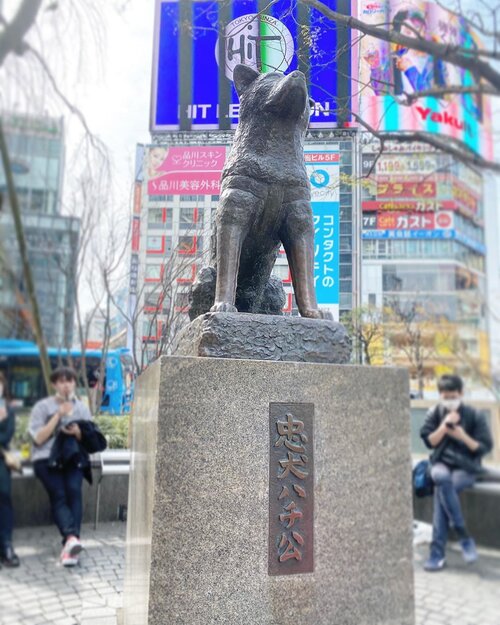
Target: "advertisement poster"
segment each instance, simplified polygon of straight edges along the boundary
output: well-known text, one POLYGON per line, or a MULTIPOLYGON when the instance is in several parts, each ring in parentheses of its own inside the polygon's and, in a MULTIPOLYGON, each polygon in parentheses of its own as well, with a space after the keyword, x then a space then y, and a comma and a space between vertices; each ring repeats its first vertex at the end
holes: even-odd
MULTIPOLYGON (((349 108, 351 64, 350 30, 340 29, 317 10, 309 8, 294 0, 275 0, 264 5, 257 0, 195 0, 189 3, 176 0, 156 0, 155 32, 150 130, 156 133, 172 130, 229 129, 237 124, 239 112, 239 100, 232 83, 234 67, 241 62, 262 73, 276 71, 286 74, 298 69, 306 74, 309 92, 315 103, 312 108, 311 127, 335 127, 337 123, 337 106, 340 101, 345 108, 349 108)), ((356 4, 345 0, 322 0, 326 6, 348 15, 356 4)))
POLYGON ((175 146, 171 147, 157 146, 150 146, 147 151, 146 160, 144 164, 149 196, 162 195, 218 195, 220 190, 220 179, 226 156, 226 146, 175 146))
POLYGON ((340 287, 339 283, 340 207, 339 187, 340 183, 340 151, 333 146, 328 146, 330 150, 325 150, 324 146, 307 145, 305 152, 305 163, 311 186, 311 193, 312 207, 315 230, 315 255, 314 270, 316 293, 319 307, 328 309, 332 312, 334 319, 339 320, 339 305, 340 287))
MULTIPOLYGON (((358 95, 358 112, 368 124, 380 131, 422 131, 452 138, 463 143, 473 151, 490 160, 493 155, 490 99, 484 96, 468 93, 419 98, 410 106, 403 104, 409 95, 449 86, 472 87, 476 84, 475 78, 470 71, 463 69, 422 52, 366 36, 360 39, 359 61, 359 73, 354 84, 358 95)), ((438 43, 474 50, 482 48, 481 42, 466 21, 434 3, 421 0, 390 0, 375 2, 371 0, 361 0, 358 5, 358 17, 371 25, 391 24, 392 28, 404 35, 411 37, 419 36, 438 43)))

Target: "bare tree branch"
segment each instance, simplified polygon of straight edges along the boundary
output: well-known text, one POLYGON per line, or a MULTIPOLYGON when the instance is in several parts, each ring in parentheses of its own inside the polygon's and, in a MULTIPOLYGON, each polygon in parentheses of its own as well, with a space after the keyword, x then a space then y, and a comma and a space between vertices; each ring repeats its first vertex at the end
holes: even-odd
POLYGON ((14 18, 9 22, 3 21, 5 28, 0 34, 0 67, 10 53, 21 55, 27 50, 24 38, 34 23, 42 5, 42 0, 23 0, 14 18))
POLYGON ((345 15, 331 9, 318 0, 300 0, 305 4, 317 10, 331 20, 339 24, 384 41, 417 50, 446 61, 459 67, 470 70, 479 78, 483 78, 499 91, 500 89, 500 73, 491 65, 477 57, 481 56, 487 56, 493 59, 499 58, 496 53, 485 51, 476 51, 449 44, 443 44, 417 37, 406 36, 392 29, 387 30, 378 26, 373 26, 355 17, 345 15))

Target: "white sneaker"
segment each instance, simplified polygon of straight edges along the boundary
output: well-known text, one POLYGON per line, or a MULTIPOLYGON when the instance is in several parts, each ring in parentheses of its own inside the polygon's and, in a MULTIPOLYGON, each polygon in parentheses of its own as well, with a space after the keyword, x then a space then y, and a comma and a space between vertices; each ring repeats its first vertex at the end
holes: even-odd
POLYGON ((75 536, 69 536, 66 541, 63 549, 63 553, 67 554, 72 558, 76 558, 79 554, 82 551, 83 547, 79 539, 75 536))
POLYGON ((78 563, 78 559, 77 557, 73 557, 68 553, 63 551, 60 559, 63 567, 73 567, 77 565, 78 563))

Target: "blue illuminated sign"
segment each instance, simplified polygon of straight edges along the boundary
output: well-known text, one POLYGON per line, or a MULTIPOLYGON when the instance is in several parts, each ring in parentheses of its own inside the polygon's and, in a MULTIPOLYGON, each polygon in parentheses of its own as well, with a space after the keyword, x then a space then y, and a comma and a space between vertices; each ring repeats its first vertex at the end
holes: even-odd
POLYGON ((304 155, 307 174, 311 184, 311 202, 315 232, 314 246, 314 277, 318 306, 329 309, 338 320, 340 292, 339 272, 340 256, 340 199, 339 195, 340 173, 340 152, 337 145, 331 145, 329 150, 320 144, 315 145, 307 144, 304 155))
MULTIPOLYGON (((338 125, 337 107, 349 108, 351 63, 348 28, 340 30, 319 12, 293 0, 279 0, 263 3, 258 0, 157 0, 151 110, 151 131, 228 129, 237 125, 239 109, 238 98, 232 84, 232 73, 235 65, 242 62, 262 72, 275 71, 286 73, 299 69, 304 72, 308 80, 310 95, 316 103, 312 110, 311 127, 334 127, 338 125)), ((345 14, 350 14, 350 2, 343 0, 324 0, 324 4, 345 14)))
POLYGON ((446 239, 458 241, 469 247, 480 254, 486 254, 486 247, 481 243, 465 235, 461 232, 453 229, 421 230, 408 230, 402 229, 400 230, 364 230, 361 237, 365 240, 392 239, 408 239, 433 240, 437 239, 442 240, 446 239))

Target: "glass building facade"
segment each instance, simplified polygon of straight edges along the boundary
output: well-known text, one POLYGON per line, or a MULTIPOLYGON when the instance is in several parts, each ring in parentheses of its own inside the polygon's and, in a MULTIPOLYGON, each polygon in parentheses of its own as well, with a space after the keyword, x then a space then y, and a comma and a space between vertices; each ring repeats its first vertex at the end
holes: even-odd
MULTIPOLYGON (((62 119, 12 115, 1 116, 21 211, 29 257, 45 338, 48 344, 54 346, 71 346, 73 332, 75 273, 79 231, 79 220, 60 215, 60 207, 64 161, 64 135, 62 119)), ((8 196, 5 175, 2 168, 0 172, 0 193, 3 199, 0 212, 1 258, 0 332, 2 336, 16 338, 32 338, 32 333, 28 300, 24 282, 21 263, 8 196)))

